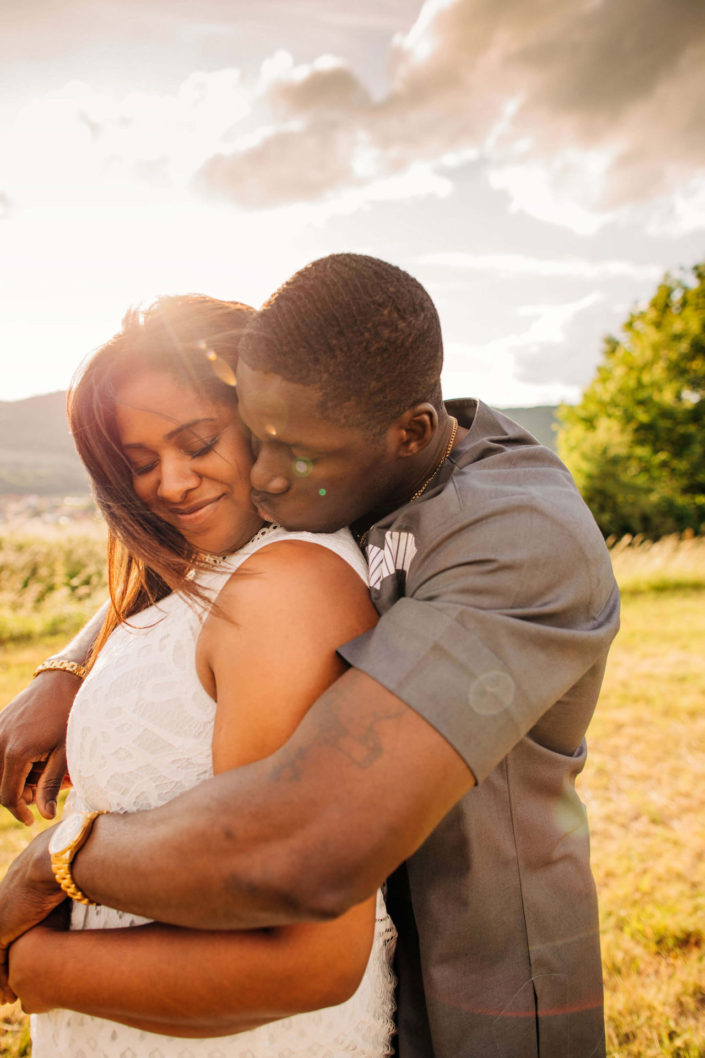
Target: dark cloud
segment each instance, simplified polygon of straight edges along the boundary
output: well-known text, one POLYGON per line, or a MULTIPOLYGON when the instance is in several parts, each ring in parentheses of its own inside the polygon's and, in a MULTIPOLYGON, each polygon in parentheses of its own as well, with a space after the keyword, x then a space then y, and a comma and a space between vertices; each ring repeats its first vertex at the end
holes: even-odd
POLYGON ((688 61, 688 56, 701 51, 705 29, 705 5, 695 0, 619 0, 576 10, 574 17, 552 29, 546 28, 541 40, 528 43, 517 55, 517 61, 537 74, 534 86, 535 98, 550 110, 561 110, 574 116, 577 122, 597 120, 608 131, 616 119, 633 107, 655 96, 660 86, 678 77, 681 64, 688 61))
POLYGON ((510 0, 499 5, 489 0, 456 0, 448 4, 428 2, 414 29, 396 45, 395 93, 402 104, 438 109, 438 127, 451 126, 453 113, 466 107, 478 118, 478 137, 492 128, 508 99, 520 100, 516 117, 510 122, 504 142, 512 146, 523 136, 533 142, 533 156, 547 155, 562 147, 604 147, 612 150, 614 159, 604 204, 611 205, 672 190, 674 179, 705 164, 705 129, 701 118, 705 105, 705 4, 698 0, 609 0, 583 5, 557 0, 510 0))
POLYGON ((262 97, 280 125, 262 143, 213 158, 201 171, 200 185, 248 205, 313 198, 327 191, 364 180, 363 174, 387 176, 419 160, 452 167, 452 154, 479 153, 489 165, 548 159, 561 150, 604 149, 612 158, 600 201, 596 189, 593 202, 607 209, 669 193, 690 176, 701 174, 705 159, 705 4, 702 0, 598 0, 588 4, 552 0, 427 0, 410 32, 395 38, 390 57, 390 83, 384 98, 372 100, 357 74, 341 60, 284 68, 270 80, 262 97), (350 135, 351 119, 357 134, 350 135))

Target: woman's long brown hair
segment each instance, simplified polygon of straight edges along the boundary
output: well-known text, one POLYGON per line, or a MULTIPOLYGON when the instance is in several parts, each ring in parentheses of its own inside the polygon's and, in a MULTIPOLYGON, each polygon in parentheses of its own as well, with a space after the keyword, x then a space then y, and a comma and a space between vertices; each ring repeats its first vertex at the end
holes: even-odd
POLYGON ((69 423, 76 447, 91 477, 95 497, 108 525, 108 581, 111 605, 86 665, 90 667, 107 639, 117 625, 176 590, 198 603, 207 601, 188 573, 199 566, 199 556, 178 531, 153 513, 135 494, 130 466, 120 445, 116 419, 116 390, 127 377, 149 370, 161 371, 188 385, 194 392, 217 403, 230 404, 236 414, 235 370, 240 337, 255 310, 241 303, 221 301, 201 294, 160 298, 144 311, 130 310, 123 319, 121 330, 88 360, 69 390, 67 407, 69 423))

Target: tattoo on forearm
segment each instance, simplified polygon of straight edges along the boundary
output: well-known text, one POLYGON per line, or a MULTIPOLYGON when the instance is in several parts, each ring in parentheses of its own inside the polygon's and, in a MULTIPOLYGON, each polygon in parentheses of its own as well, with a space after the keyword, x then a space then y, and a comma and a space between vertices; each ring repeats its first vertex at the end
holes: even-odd
POLYGON ((402 715, 403 707, 368 712, 361 718, 352 697, 335 685, 325 694, 325 709, 317 709, 313 717, 315 724, 306 743, 284 751, 281 763, 272 775, 274 779, 300 781, 308 765, 308 758, 325 746, 333 748, 361 769, 369 769, 383 753, 380 730, 384 722, 397 719, 402 715))

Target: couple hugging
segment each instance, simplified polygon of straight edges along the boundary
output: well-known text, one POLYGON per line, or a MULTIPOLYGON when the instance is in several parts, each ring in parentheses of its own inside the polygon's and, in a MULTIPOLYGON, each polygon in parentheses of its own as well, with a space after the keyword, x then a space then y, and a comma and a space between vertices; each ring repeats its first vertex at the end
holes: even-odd
POLYGON ((12 865, 0 889, 0 943, 6 955, 3 990, 32 1013, 33 1058, 232 1056, 243 1058, 382 1058, 593 1058, 605 1053, 598 923, 585 813, 574 787, 618 614, 618 598, 605 543, 563 464, 518 425, 476 400, 441 401, 441 329, 433 302, 418 281, 390 264, 362 255, 336 254, 314 262, 289 279, 260 310, 199 296, 165 298, 124 320, 123 329, 86 363, 69 393, 70 426, 109 528, 110 602, 1 715, 2 800, 24 822, 32 799, 49 819, 67 767, 73 786, 62 821, 37 836, 12 865))

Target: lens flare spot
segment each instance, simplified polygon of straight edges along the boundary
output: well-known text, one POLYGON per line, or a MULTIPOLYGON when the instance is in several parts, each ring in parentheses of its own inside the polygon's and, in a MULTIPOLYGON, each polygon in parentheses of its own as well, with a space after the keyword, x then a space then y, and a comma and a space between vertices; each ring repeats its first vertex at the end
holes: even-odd
POLYGON ((498 670, 485 672, 471 683, 468 696, 469 704, 477 714, 488 716, 495 714, 508 707, 513 699, 515 690, 514 680, 508 673, 498 670))
POLYGON ((327 493, 325 488, 320 488, 318 491, 319 496, 324 497, 327 493))
POLYGON ((212 368, 213 372, 219 380, 229 386, 236 387, 236 377, 230 365, 221 358, 217 357, 213 358, 209 357, 212 361, 212 368))
POLYGON ((312 461, 304 458, 297 458, 294 462, 293 467, 295 474, 300 477, 306 477, 312 472, 312 461))
POLYGON ((209 347, 204 339, 199 339, 197 345, 199 349, 212 366, 212 370, 214 374, 220 381, 229 386, 235 387, 237 384, 235 374, 231 366, 217 354, 215 350, 209 347))

